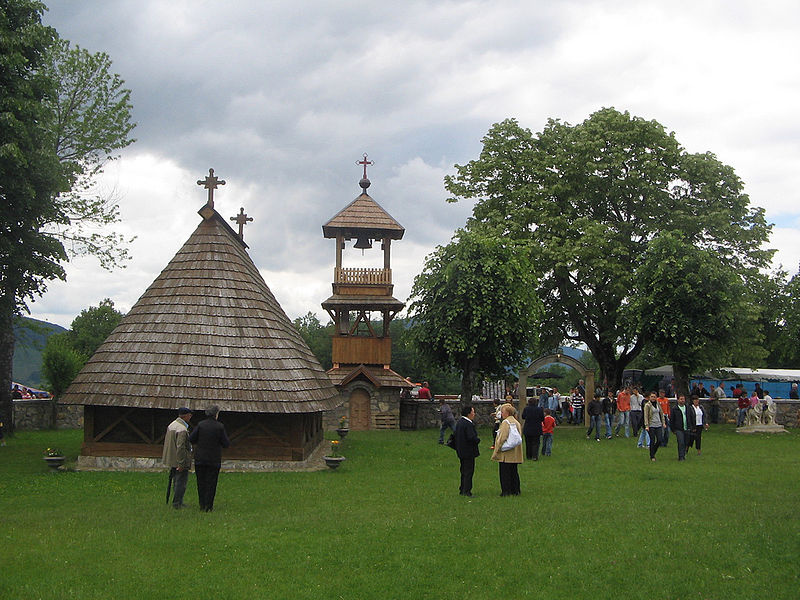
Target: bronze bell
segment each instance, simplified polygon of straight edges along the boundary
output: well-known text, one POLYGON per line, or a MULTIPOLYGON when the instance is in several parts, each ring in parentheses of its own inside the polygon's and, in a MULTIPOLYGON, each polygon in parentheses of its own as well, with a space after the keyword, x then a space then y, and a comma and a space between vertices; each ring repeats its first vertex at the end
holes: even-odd
POLYGON ((363 250, 372 248, 372 239, 364 237, 359 237, 354 245, 354 248, 363 250))

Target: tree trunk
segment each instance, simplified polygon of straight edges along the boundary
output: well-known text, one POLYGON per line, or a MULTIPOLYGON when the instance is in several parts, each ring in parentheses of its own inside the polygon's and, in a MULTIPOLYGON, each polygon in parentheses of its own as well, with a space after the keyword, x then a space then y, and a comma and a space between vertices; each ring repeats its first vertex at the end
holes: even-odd
POLYGON ((461 384, 461 406, 467 406, 472 404, 472 397, 476 388, 476 384, 477 370, 479 363, 478 359, 474 357, 465 360, 463 366, 461 384))
POLYGON ((682 365, 673 364, 673 373, 675 380, 675 389, 676 397, 681 394, 689 398, 689 383, 690 373, 688 368, 682 365))
POLYGON ((14 315, 13 310, 9 310, 3 297, 0 301, 0 420, 3 424, 4 433, 12 435, 14 431, 13 412, 13 403, 11 395, 13 360, 15 340, 14 331, 14 315))

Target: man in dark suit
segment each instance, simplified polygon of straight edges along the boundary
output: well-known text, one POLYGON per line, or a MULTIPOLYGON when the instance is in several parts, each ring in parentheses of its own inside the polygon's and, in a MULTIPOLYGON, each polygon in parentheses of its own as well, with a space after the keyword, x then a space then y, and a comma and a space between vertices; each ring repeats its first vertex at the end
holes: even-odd
POLYGON ((218 421, 219 407, 213 406, 205 410, 206 418, 190 433, 189 440, 194 446, 195 468, 198 490, 199 504, 202 511, 209 512, 213 510, 214 501, 219 473, 221 465, 221 449, 230 447, 230 441, 226 433, 224 425, 218 421))
POLYGON ((544 413, 543 408, 534 404, 528 403, 523 411, 522 416, 524 423, 522 432, 526 442, 526 459, 537 461, 538 459, 540 440, 542 436, 542 424, 544 420, 544 413))
POLYGON ((456 424, 455 431, 455 447, 460 463, 461 482, 460 487, 460 495, 471 496, 472 482, 475 465, 475 459, 479 454, 479 440, 474 422, 475 414, 473 406, 462 406, 461 417, 456 424))

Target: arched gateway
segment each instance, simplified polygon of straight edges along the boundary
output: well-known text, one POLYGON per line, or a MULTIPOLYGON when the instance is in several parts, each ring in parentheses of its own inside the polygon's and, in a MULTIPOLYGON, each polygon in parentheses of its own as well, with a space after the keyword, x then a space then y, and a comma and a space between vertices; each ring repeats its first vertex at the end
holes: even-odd
MULTIPOLYGON (((576 370, 584 380, 585 384, 585 389, 584 406, 588 406, 590 399, 590 395, 593 394, 595 386, 595 374, 579 361, 565 354, 558 353, 545 356, 537 359, 529 364, 527 368, 521 370, 519 374, 518 394, 519 396, 519 410, 521 414, 527 403, 527 397, 526 393, 528 377, 537 372, 537 370, 546 365, 556 363, 564 364, 576 370)), ((584 421, 586 422, 588 418, 588 411, 584 411, 584 421)))

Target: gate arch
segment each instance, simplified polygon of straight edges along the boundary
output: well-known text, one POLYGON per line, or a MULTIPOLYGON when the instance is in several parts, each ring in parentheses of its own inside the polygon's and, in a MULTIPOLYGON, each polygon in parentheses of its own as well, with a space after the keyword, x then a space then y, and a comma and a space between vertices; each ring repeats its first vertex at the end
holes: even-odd
MULTIPOLYGON (((576 370, 584 380, 584 386, 585 390, 584 399, 584 407, 587 407, 595 388, 595 375, 594 371, 590 370, 578 360, 564 354, 558 353, 538 358, 530 363, 526 368, 521 370, 519 374, 518 393, 520 415, 527 403, 527 396, 526 392, 528 377, 533 374, 540 368, 548 364, 559 363, 570 367, 576 370)), ((588 411, 584 409, 584 425, 588 420, 588 411)))

